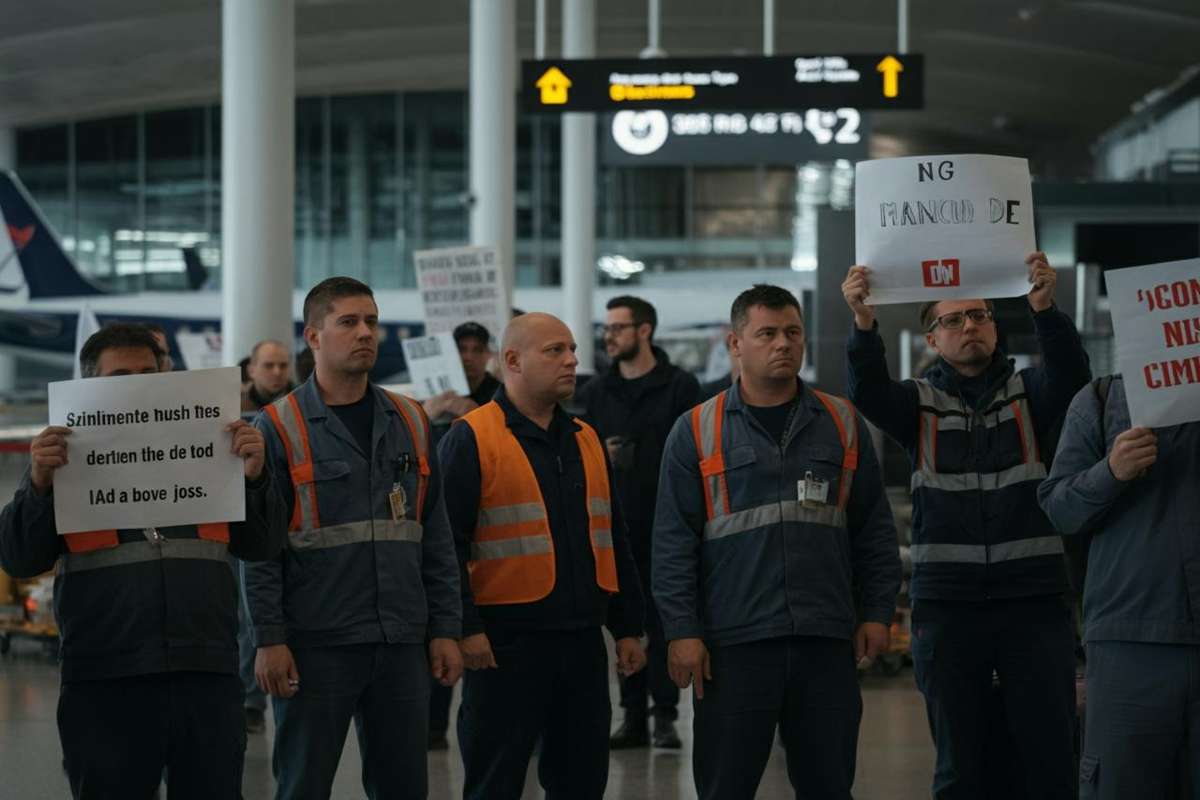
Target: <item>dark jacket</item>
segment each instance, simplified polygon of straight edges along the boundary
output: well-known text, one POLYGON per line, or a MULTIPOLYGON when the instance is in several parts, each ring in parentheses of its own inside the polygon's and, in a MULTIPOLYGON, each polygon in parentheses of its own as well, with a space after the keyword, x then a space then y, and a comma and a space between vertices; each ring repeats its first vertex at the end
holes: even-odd
POLYGON ((837 498, 842 484, 843 449, 837 424, 820 400, 803 384, 796 410, 780 444, 746 409, 737 383, 726 392, 721 436, 729 510, 726 514, 707 521, 705 489, 690 415, 677 419, 666 445, 653 539, 653 591, 667 640, 702 637, 708 644, 728 645, 775 637, 799 635, 850 639, 856 624, 856 605, 862 610, 857 620, 890 624, 901 579, 901 566, 894 522, 884 492, 879 465, 865 424, 856 416, 859 455, 845 512, 834 514, 835 504, 810 510, 797 501, 797 483, 809 476, 828 482, 828 498, 837 498))
POLYGON ((623 440, 613 463, 617 491, 627 522, 635 551, 644 550, 645 559, 639 558, 639 563, 648 564, 650 530, 653 523, 661 460, 667 437, 676 419, 698 402, 698 381, 692 374, 672 365, 666 353, 655 346, 653 350, 657 364, 651 371, 638 379, 628 380, 621 376, 618 364, 614 363, 607 373, 592 380, 583 386, 576 398, 577 404, 585 409, 584 419, 594 426, 603 441, 616 436, 623 440))
POLYGON ((612 596, 597 586, 595 560, 591 549, 583 463, 574 433, 580 428, 561 408, 557 408, 549 430, 544 430, 515 409, 501 386, 494 398, 504 411, 506 422, 532 466, 546 507, 555 554, 556 582, 550 594, 542 600, 523 604, 475 606, 465 571, 479 511, 481 478, 478 448, 473 430, 466 423, 457 423, 438 445, 446 486, 453 487, 454 501, 447 507, 462 573, 463 637, 487 631, 489 637, 498 632, 581 629, 606 624, 615 638, 638 636, 643 632, 643 598, 619 502, 613 502, 612 533, 620 592, 612 596))
POLYGON ((1118 376, 1110 386, 1105 407, 1101 410, 1098 392, 1090 385, 1081 390, 1070 405, 1052 470, 1039 489, 1039 500, 1050 519, 1065 536, 1091 534, 1084 599, 1084 639, 1089 642, 1109 640, 1200 645, 1200 539, 1197 529, 1200 518, 1200 424, 1192 423, 1156 429, 1159 458, 1142 477, 1125 483, 1112 475, 1107 457, 1117 436, 1131 427, 1123 381, 1118 376))
POLYGON ((977 600, 1039 596, 1062 592, 1067 587, 1061 540, 1036 503, 1036 490, 1052 452, 1054 435, 1073 394, 1090 379, 1089 362, 1075 327, 1065 315, 1053 308, 1032 315, 1044 365, 1015 372, 1011 362, 998 350, 988 368, 978 376, 966 378, 940 358, 919 381, 892 381, 888 374, 883 342, 876 330, 862 332, 853 325, 848 347, 850 396, 863 414, 907 450, 913 470, 913 576, 910 593, 916 599, 977 600), (932 429, 921 423, 922 416, 939 418, 933 445, 938 471, 949 478, 945 486, 926 482, 920 458, 922 433, 932 429), (1025 464, 1028 445, 1012 403, 1027 401, 1036 437, 1037 456, 1025 464))
MULTIPOLYGON (((195 526, 160 527, 157 539, 142 529, 120 530, 118 548, 87 554, 91 569, 73 570, 60 563, 54 589, 55 614, 60 631, 63 681, 94 680, 178 671, 237 672, 237 583, 227 555, 254 562, 273 558, 283 545, 287 520, 267 470, 258 482, 245 488, 246 521, 230 523, 230 543, 195 542, 195 526), (173 544, 183 538, 198 546, 184 549, 173 544), (95 564, 112 559, 119 563, 99 568, 95 564)), ((33 489, 27 469, 14 498, 0 513, 0 567, 15 577, 32 577, 54 568, 67 549, 55 523, 53 491, 41 496, 33 489)))
MULTIPOLYGON (((320 528, 290 531, 284 551, 270 562, 243 565, 246 596, 256 647, 285 643, 292 647, 324 647, 363 643, 422 643, 428 638, 459 638, 460 632, 458 569, 446 515, 440 472, 434 450, 429 451, 430 476, 421 517, 417 519, 418 498, 417 450, 399 411, 381 388, 370 384, 368 391, 374 395, 373 452, 364 453, 352 434, 321 398, 315 374, 292 393, 305 417, 313 460, 313 481, 320 528), (393 521, 388 496, 399 482, 407 499, 404 518, 393 521)), ((268 461, 277 479, 277 488, 291 520, 297 500, 283 442, 265 411, 254 422, 266 437, 268 461)))

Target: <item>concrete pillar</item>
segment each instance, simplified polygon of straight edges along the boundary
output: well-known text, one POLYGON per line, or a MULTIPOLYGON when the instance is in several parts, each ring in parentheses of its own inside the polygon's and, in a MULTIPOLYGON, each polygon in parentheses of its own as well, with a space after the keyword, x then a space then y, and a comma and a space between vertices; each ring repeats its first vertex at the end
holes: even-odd
POLYGON ((294 0, 224 0, 222 4, 222 306, 223 362, 232 365, 247 354, 255 342, 269 337, 290 343, 293 339, 292 294, 294 278, 294 165, 295 159, 294 0))
MULTIPOLYGON (((0 169, 10 169, 15 171, 17 167, 16 131, 10 127, 0 127, 0 169)), ((0 393, 9 393, 16 389, 17 383, 17 356, 7 353, 0 353, 0 393)), ((7 271, 6 278, 21 274, 15 258, 7 271)))
MULTIPOLYGON (((578 346, 579 372, 594 373, 594 346, 592 324, 592 300, 595 278, 595 119, 592 113, 566 113, 562 119, 562 229, 561 268, 564 297, 564 320, 574 334, 578 346)), ((563 0, 563 59, 594 57, 595 49, 595 0, 563 0)))
POLYGON ((495 246, 505 279, 507 304, 511 308, 515 272, 515 226, 516 90, 516 0, 471 0, 469 88, 469 144, 470 194, 473 201, 470 212, 470 235, 473 246, 495 246))

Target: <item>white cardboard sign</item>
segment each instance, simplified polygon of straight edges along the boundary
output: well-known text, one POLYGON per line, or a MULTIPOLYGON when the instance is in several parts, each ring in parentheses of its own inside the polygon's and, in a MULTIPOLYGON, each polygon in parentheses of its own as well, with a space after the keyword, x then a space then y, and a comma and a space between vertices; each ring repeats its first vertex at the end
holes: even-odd
POLYGON ((58 533, 238 521, 245 520, 244 468, 241 459, 230 452, 232 437, 223 427, 240 418, 239 369, 232 367, 208 370, 105 377, 49 383, 49 424, 72 428, 67 442, 68 462, 54 474, 54 506, 58 533))
POLYGON ((183 360, 185 369, 191 370, 217 368, 222 366, 223 358, 221 333, 205 333, 185 331, 180 331, 175 334, 176 344, 183 360))
POLYGON ((1117 366, 1122 375, 1132 424, 1136 426, 1161 427, 1176 425, 1200 419, 1200 258, 1107 271, 1105 275, 1115 337, 1117 366))
POLYGON ((486 327, 490 335, 499 343, 511 314, 508 304, 502 266, 493 247, 461 247, 419 251, 414 254, 417 282, 423 305, 427 335, 453 331, 459 325, 466 322, 476 322, 486 327))
POLYGON ((857 163, 855 188, 856 262, 871 269, 869 305, 936 300, 1015 297, 1030 291, 1025 257, 1036 249, 1030 176, 1026 159, 984 155, 951 155, 870 160, 857 163))
POLYGON ((401 341, 407 365, 414 398, 423 401, 448 391, 452 391, 461 396, 469 395, 470 391, 456 343, 451 333, 441 333, 433 336, 411 337, 401 341))

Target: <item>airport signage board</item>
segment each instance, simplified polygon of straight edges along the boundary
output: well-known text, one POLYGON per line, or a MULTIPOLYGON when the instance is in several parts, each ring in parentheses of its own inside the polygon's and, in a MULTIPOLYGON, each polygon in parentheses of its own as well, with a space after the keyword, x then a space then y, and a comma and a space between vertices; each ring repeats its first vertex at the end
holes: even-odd
POLYGON ((623 111, 608 115, 602 120, 601 151, 603 163, 613 166, 655 166, 680 165, 732 166, 754 164, 792 165, 808 161, 857 160, 867 157, 867 119, 854 107, 828 110, 813 109, 782 112, 668 112, 659 110, 623 111))
POLYGON ((923 56, 919 55, 873 54, 752 57, 697 57, 649 59, 579 59, 523 61, 520 92, 525 110, 550 113, 579 112, 610 112, 645 109, 658 109, 671 112, 854 108, 862 110, 885 109, 915 110, 923 108, 923 56))

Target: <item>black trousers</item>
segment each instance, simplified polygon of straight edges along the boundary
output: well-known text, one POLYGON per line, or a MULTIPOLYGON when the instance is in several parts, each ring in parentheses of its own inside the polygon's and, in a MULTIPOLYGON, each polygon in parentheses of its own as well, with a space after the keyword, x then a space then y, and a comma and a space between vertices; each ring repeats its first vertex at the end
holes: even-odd
POLYGON ((464 765, 464 800, 519 800, 522 794, 529 761, 540 738, 539 779, 548 800, 600 800, 604 795, 608 774, 608 740, 611 715, 607 676, 607 651, 599 628, 568 632, 511 635, 504 638, 490 637, 498 668, 466 672, 457 726, 464 765))
POLYGON ((661 622, 653 597, 650 582, 650 566, 648 552, 644 563, 639 559, 638 570, 646 605, 645 625, 648 639, 646 668, 627 678, 620 678, 620 703, 625 712, 626 719, 634 720, 645 719, 649 699, 653 699, 653 712, 656 717, 672 721, 678 718, 677 708, 681 691, 670 678, 667 668, 667 647, 661 622))
POLYGON ((73 681, 62 684, 57 714, 65 765, 73 796, 78 800, 147 800, 154 797, 166 771, 169 800, 237 800, 240 796, 246 738, 241 681, 233 674, 179 672, 94 681, 73 681))
POLYGON ((699 800, 750 800, 756 794, 778 727, 786 752, 789 779, 798 799, 849 800, 856 767, 856 749, 862 706, 851 641, 813 637, 787 637, 710 648, 712 680, 704 684, 704 698, 695 701, 693 768, 699 800))
POLYGON ((429 670, 424 644, 367 644, 320 648, 298 648, 293 650, 301 688, 291 699, 272 698, 276 730, 273 767, 277 785, 276 800, 328 800, 351 720, 355 722, 362 762, 362 782, 365 795, 372 800, 396 798, 424 798, 427 793, 426 753, 428 732, 429 670))
POLYGON ((933 791, 935 800, 977 800, 988 797, 997 775, 1008 775, 1029 800, 1073 800, 1075 794, 1074 759, 1075 720, 1074 639, 1069 612, 1060 596, 979 602, 917 601, 914 607, 912 651, 917 684, 924 696, 937 751, 933 791), (995 764, 998 737, 1014 745, 1015 763, 995 764), (999 677, 1000 704, 993 702, 993 674, 999 677), (1003 708, 1004 720, 997 719, 996 708, 1003 708))
POLYGON ((436 680, 431 678, 430 687, 429 716, 429 729, 431 733, 445 734, 449 727, 449 718, 453 695, 453 687, 446 687, 436 680))

